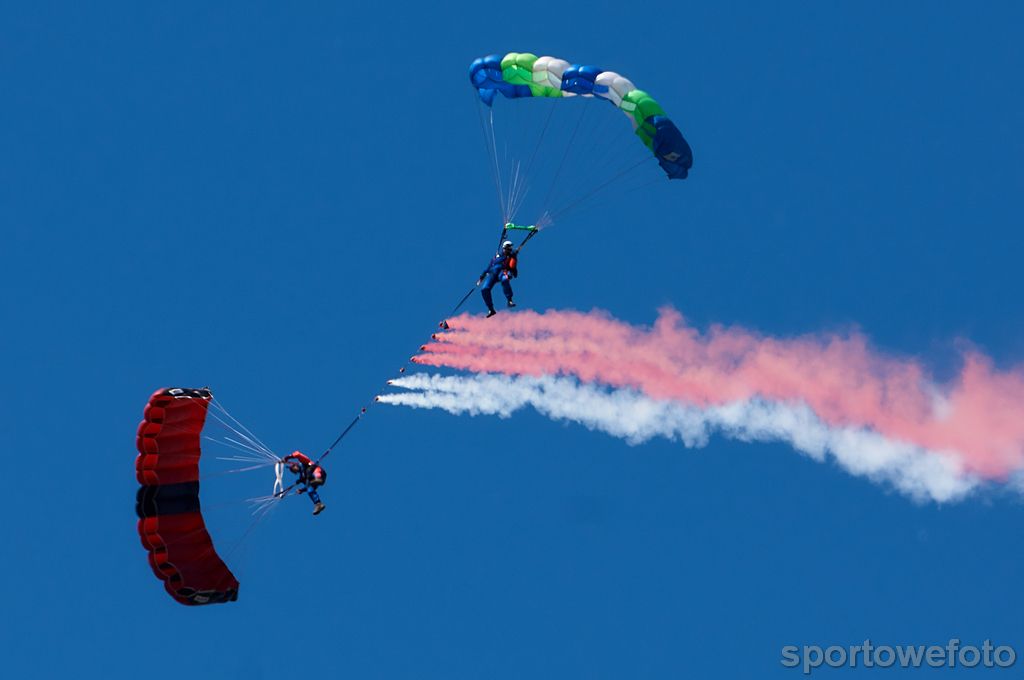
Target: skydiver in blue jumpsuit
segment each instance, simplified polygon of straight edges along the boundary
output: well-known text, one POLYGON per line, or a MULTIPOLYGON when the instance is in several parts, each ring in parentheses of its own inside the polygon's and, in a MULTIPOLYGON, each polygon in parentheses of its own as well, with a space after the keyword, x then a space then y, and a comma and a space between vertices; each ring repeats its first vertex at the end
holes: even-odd
POLYGON ((511 241, 503 241, 501 248, 491 260, 477 282, 478 287, 482 284, 481 295, 488 309, 487 319, 496 314, 493 303, 491 289, 500 281, 509 308, 515 307, 510 280, 518 276, 517 264, 518 253, 513 250, 513 245, 511 241))

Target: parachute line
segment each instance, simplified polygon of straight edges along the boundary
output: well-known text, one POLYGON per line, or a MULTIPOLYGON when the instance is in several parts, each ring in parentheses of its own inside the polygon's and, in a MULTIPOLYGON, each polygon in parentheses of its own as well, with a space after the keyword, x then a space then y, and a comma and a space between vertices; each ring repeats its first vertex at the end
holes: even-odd
POLYGON ((619 179, 625 176, 635 169, 650 161, 652 157, 644 157, 635 163, 621 170, 611 177, 593 188, 592 190, 563 207, 557 210, 550 216, 552 220, 564 215, 584 201, 588 199, 607 186, 619 179))
POLYGON ((587 110, 587 107, 581 107, 580 115, 572 132, 554 176, 551 181, 547 194, 542 204, 541 209, 542 213, 547 213, 550 206, 550 202, 560 176, 570 152, 573 148, 573 144, 587 110))
POLYGON ((199 480, 205 480, 230 474, 234 474, 261 469, 271 466, 274 463, 264 462, 259 464, 250 466, 219 471, 208 473, 201 476, 199 480))
POLYGON ((491 146, 495 169, 495 174, 500 205, 503 217, 503 222, 507 220, 507 211, 504 196, 504 192, 501 180, 501 174, 498 160, 496 139, 495 139, 493 110, 489 111, 488 122, 488 126, 491 146))
MULTIPOLYGON (((276 460, 278 458, 269 447, 268 447, 253 433, 243 424, 237 419, 233 417, 221 403, 216 398, 211 396, 211 402, 228 418, 236 424, 241 431, 235 430, 236 434, 250 442, 257 448, 264 452, 268 458, 276 460)), ((214 417, 223 422, 215 413, 214 417)), ((230 425, 223 423, 228 427, 232 429, 230 425)))
POLYGON ((264 451, 233 439, 227 436, 223 436, 223 441, 204 436, 205 439, 222 443, 231 448, 245 452, 249 452, 259 456, 260 458, 265 460, 267 457, 264 451))
POLYGON ((258 442, 251 438, 232 426, 221 418, 215 412, 208 414, 221 426, 244 441, 243 443, 225 436, 224 439, 253 452, 265 457, 274 456, 271 452, 258 442))
POLYGON ((474 97, 476 103, 481 132, 488 155, 491 161, 490 166, 490 171, 494 182, 499 204, 499 209, 503 214, 503 198, 498 177, 498 169, 496 153, 493 144, 493 138, 489 137, 484 120, 483 107, 478 98, 474 97))

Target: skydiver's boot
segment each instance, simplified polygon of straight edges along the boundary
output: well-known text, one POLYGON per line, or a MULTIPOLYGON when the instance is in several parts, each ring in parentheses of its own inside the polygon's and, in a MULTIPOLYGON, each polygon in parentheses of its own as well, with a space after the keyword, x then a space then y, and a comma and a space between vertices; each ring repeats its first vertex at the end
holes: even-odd
POLYGON ((314 507, 312 515, 317 515, 324 510, 326 506, 323 502, 317 502, 314 507))
POLYGON ((486 318, 490 318, 495 315, 496 315, 496 310, 492 307, 490 307, 488 312, 486 316, 486 318))
POLYGON ((513 298, 508 298, 507 301, 507 305, 509 308, 513 308, 517 306, 512 299, 513 298))

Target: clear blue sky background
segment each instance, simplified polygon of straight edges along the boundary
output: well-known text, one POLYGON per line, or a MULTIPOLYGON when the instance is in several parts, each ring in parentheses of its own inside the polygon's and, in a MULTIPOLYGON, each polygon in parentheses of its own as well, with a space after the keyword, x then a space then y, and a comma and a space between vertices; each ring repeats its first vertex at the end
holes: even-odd
MULTIPOLYGON (((493 246, 495 203, 465 69, 474 56, 525 49, 614 68, 657 95, 695 147, 692 178, 550 232, 528 252, 516 296, 528 308, 603 308, 632 323, 650 323, 660 305, 674 304, 696 324, 735 323, 780 336, 858 326, 886 351, 923 357, 941 377, 956 369, 956 339, 968 338, 1006 367, 1024 361, 1024 314, 1020 278, 1023 102, 1020 3, 786 3, 781 6, 589 3, 547 5, 392 3, 171 3, 144 10, 133 3, 35 3, 0 9, 0 315, 3 359, 0 431, 7 457, 0 635, 5 677, 295 677, 458 678, 795 677, 778 664, 783 644, 944 643, 949 637, 1014 644, 1024 653, 1020 498, 1004 492, 948 506, 923 505, 778 446, 715 440, 702 451, 659 440, 639 447, 525 412, 505 421, 379 407, 331 457, 326 513, 314 521, 304 500, 283 504, 230 559, 243 584, 236 604, 192 610, 173 603, 150 572, 134 529, 134 431, 149 392, 163 385, 205 385, 278 451, 321 449, 424 337, 479 270, 493 246), (582 274, 586 241, 605 264, 582 274)), ((210 503, 224 548, 246 525, 230 505, 210 503)), ((266 473, 245 477, 237 496, 270 490, 266 473)))

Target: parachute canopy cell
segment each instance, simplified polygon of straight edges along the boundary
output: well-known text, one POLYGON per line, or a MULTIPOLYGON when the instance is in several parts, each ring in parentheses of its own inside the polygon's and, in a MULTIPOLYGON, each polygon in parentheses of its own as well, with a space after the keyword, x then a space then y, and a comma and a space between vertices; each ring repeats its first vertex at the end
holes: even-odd
POLYGON ((630 119, 636 134, 654 154, 662 168, 670 179, 685 179, 692 164, 692 151, 682 134, 653 97, 635 87, 631 81, 617 73, 592 66, 578 65, 554 57, 512 52, 503 56, 495 54, 473 60, 469 72, 470 80, 483 103, 490 107, 499 93, 510 99, 537 97, 551 98, 580 96, 606 100, 620 110, 630 119))
POLYGON ((240 584, 216 552, 201 513, 199 498, 199 461, 201 456, 200 437, 212 395, 208 389, 168 388, 156 391, 150 398, 137 432, 136 476, 140 486, 136 499, 139 536, 154 574, 164 582, 165 589, 178 602, 187 605, 201 605, 236 601, 240 584))

